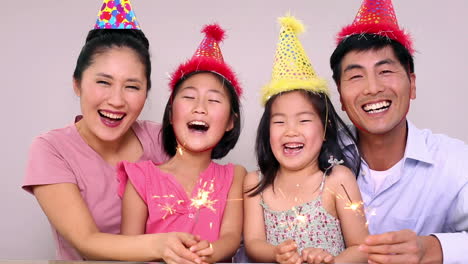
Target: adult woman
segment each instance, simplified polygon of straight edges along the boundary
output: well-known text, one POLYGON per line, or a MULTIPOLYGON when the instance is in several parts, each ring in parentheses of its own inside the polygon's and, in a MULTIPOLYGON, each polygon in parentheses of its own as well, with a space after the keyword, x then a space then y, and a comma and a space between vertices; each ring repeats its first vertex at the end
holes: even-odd
POLYGON ((118 235, 120 231, 120 215, 121 202, 117 194, 117 181, 114 166, 120 161, 152 160, 159 163, 166 159, 160 147, 159 134, 160 126, 150 121, 136 121, 144 105, 150 85, 151 64, 149 54, 149 44, 143 32, 138 29, 96 29, 90 31, 85 44, 78 58, 73 78, 74 91, 79 96, 82 114, 74 124, 48 132, 36 138, 32 144, 23 188, 34 194, 53 227, 53 231, 57 244, 57 258, 71 260, 79 259, 132 260, 146 261, 159 259, 163 256, 179 263, 191 263, 198 261, 198 257, 186 248, 196 243, 196 238, 188 234, 174 233, 154 235, 128 236, 118 235), (175 246, 180 239, 186 247, 175 246))

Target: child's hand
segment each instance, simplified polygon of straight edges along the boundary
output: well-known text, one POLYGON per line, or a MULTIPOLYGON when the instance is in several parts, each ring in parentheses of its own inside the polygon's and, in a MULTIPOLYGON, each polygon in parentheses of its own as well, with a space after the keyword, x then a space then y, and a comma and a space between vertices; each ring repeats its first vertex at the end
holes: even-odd
POLYGON ((189 248, 190 251, 193 252, 199 256, 205 263, 207 259, 207 258, 211 256, 214 252, 214 250, 212 244, 206 240, 202 240, 197 243, 189 248))
POLYGON ((278 263, 285 264, 298 264, 302 263, 302 259, 297 250, 297 244, 292 240, 286 240, 280 244, 275 247, 275 258, 278 263))
POLYGON ((326 251, 320 248, 305 248, 302 252, 302 260, 310 264, 315 264, 326 263, 326 264, 330 263, 334 263, 334 256, 329 253, 326 251))
POLYGON ((200 264, 202 261, 200 257, 196 254, 190 251, 189 248, 196 244, 200 242, 199 237, 186 233, 181 233, 173 232, 164 234, 166 236, 163 244, 161 250, 161 255, 163 260, 168 264, 173 263, 193 264, 194 263, 200 264))

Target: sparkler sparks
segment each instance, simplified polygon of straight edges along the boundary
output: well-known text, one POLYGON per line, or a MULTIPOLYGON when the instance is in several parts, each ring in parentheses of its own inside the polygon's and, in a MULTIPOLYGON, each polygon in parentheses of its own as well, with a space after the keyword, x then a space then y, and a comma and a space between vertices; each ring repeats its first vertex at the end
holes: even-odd
MULTIPOLYGON (((217 199, 213 200, 210 199, 210 194, 213 193, 214 189, 214 179, 213 179, 209 182, 204 182, 202 186, 198 189, 197 194, 195 197, 191 198, 191 202, 190 206, 191 206, 197 209, 196 215, 195 217, 195 221, 193 225, 192 232, 193 234, 193 231, 198 222, 199 214, 201 207, 205 207, 209 209, 213 212, 215 212, 214 204, 218 201, 217 199)), ((200 182, 201 184, 201 180, 200 178, 200 182)))
POLYGON ((176 152, 180 153, 178 154, 182 156, 184 153, 184 149, 186 145, 186 142, 184 142, 181 146, 178 142, 176 149, 176 152))
POLYGON ((294 214, 294 218, 292 220, 288 225, 290 232, 290 238, 295 241, 299 248, 300 253, 303 249, 300 242, 297 238, 297 233, 298 235, 297 228, 300 227, 304 227, 304 225, 307 225, 307 221, 308 219, 306 215, 302 215, 301 213, 302 207, 296 207, 296 206, 291 209, 292 210, 294 214))
POLYGON ((346 189, 342 183, 341 186, 343 189, 349 201, 350 202, 347 202, 344 208, 345 209, 350 209, 354 211, 357 211, 363 204, 363 202, 362 201, 354 203, 350 197, 346 189))
POLYGON ((166 212, 162 218, 164 221, 167 216, 167 215, 171 215, 175 213, 176 211, 173 207, 172 205, 166 204, 163 206, 162 206, 161 210, 166 212))
MULTIPOLYGON (((167 202, 163 205, 159 204, 157 205, 162 209, 160 210, 165 212, 165 213, 162 217, 163 220, 165 220, 168 215, 173 215, 177 211, 174 207, 175 204, 171 204, 167 202)), ((159 196, 160 195, 155 195, 152 197, 156 199, 167 198, 174 198, 176 197, 172 194, 168 194, 170 195, 165 195, 159 196)), ((180 205, 180 204, 184 202, 184 200, 179 200, 175 202, 180 205)))
POLYGON ((208 187, 206 189, 208 182, 204 182, 203 187, 198 189, 197 194, 194 198, 190 199, 191 201, 191 206, 195 207, 198 211, 199 211, 202 206, 203 206, 215 212, 215 208, 212 206, 219 200, 213 200, 209 199, 210 194, 214 191, 214 180, 211 180, 208 187))
POLYGON ((183 155, 183 148, 182 147, 178 145, 176 148, 176 149, 179 154, 179 155, 183 155))

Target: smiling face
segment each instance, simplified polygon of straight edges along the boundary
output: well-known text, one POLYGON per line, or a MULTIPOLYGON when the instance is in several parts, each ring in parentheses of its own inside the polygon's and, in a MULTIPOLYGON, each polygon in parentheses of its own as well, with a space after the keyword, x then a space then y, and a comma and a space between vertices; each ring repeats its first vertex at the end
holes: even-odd
POLYGON ((309 166, 318 166, 318 158, 323 141, 324 128, 319 115, 311 103, 303 93, 303 91, 292 91, 277 96, 271 107, 270 134, 270 143, 272 151, 282 168, 290 170, 300 170, 309 166))
POLYGON ((189 151, 196 152, 200 152, 213 149, 218 143, 226 131, 233 129, 233 122, 231 116, 231 111, 230 98, 224 85, 211 73, 198 73, 181 82, 180 87, 175 96, 172 107, 171 123, 179 145, 189 151))
POLYGON ((408 74, 395 56, 393 49, 389 46, 378 50, 356 51, 352 51, 345 55, 341 63, 341 77, 339 91, 342 108, 347 114, 351 121, 362 131, 372 134, 381 135, 392 131, 405 122, 407 113, 410 105, 410 100, 416 98, 415 77, 414 73, 408 74))
POLYGON ((83 137, 89 141, 115 141, 121 139, 128 131, 139 115, 145 103, 147 92, 147 82, 145 74, 145 68, 138 56, 133 50, 123 47, 113 47, 95 55, 91 64, 83 73, 81 81, 74 80, 74 88, 75 92, 80 98, 80 102, 83 119, 77 123, 78 130, 83 137))

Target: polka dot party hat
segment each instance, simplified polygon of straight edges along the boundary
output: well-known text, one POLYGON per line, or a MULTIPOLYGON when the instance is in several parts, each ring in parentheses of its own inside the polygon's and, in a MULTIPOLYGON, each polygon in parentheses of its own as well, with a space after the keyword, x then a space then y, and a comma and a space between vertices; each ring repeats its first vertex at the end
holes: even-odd
POLYGON ((94 29, 136 29, 141 30, 141 29, 137 20, 134 12, 131 5, 130 0, 104 0, 101 8, 98 14, 98 17, 94 29))
POLYGON ((224 61, 219 44, 224 40, 225 32, 218 24, 212 24, 210 25, 205 25, 201 32, 205 34, 205 38, 201 42, 194 55, 186 62, 180 65, 171 76, 170 84, 170 89, 172 90, 182 81, 192 74, 199 72, 211 72, 217 74, 222 77, 232 85, 238 96, 241 96, 242 92, 242 88, 240 86, 235 73, 224 61))
POLYGON ((408 33, 407 33, 399 27, 393 6, 391 0, 364 0, 352 24, 345 27, 338 33, 337 42, 338 44, 349 36, 359 34, 364 34, 366 33, 378 35, 400 42, 412 55, 414 52, 411 39, 408 33))
POLYGON ((325 80, 317 76, 297 36, 304 31, 304 27, 302 23, 292 16, 287 16, 279 18, 281 29, 279 39, 275 56, 271 80, 262 90, 261 95, 262 104, 265 105, 268 100, 273 96, 282 92, 301 89, 319 93, 329 94, 329 90, 325 80))

